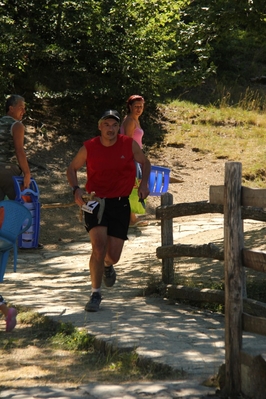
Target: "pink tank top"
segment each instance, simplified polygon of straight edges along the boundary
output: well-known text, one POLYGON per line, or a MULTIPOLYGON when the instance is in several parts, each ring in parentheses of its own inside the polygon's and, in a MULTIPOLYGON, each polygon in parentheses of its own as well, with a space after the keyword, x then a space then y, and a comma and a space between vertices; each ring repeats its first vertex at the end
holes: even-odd
MULTIPOLYGON (((143 146, 142 142, 142 138, 144 134, 144 133, 143 129, 137 127, 134 129, 133 138, 139 145, 141 149, 143 146)), ((120 133, 125 136, 124 127, 122 124, 120 128, 120 133)))

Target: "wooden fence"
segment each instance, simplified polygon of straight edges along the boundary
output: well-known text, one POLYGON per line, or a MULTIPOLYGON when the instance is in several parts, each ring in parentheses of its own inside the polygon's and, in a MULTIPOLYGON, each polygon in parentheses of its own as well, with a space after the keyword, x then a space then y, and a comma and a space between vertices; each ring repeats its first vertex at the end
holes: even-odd
POLYGON ((242 164, 235 162, 226 162, 225 167, 225 179, 224 186, 210 186, 210 201, 173 205, 173 198, 171 194, 167 193, 161 196, 161 206, 156 209, 156 218, 161 220, 161 234, 162 246, 157 248, 156 253, 158 258, 162 259, 162 279, 165 284, 169 284, 168 289, 170 294, 175 294, 176 298, 189 299, 214 302, 222 302, 225 306, 225 384, 224 393, 234 398, 241 393, 241 382, 242 332, 246 331, 266 335, 266 318, 261 316, 266 314, 266 305, 253 300, 246 298, 245 267, 266 273, 266 252, 251 250, 244 247, 243 219, 266 221, 266 212, 262 209, 266 207, 266 189, 252 189, 241 186, 242 176, 242 164), (174 258, 183 256, 190 257, 203 257, 224 260, 225 284, 225 291, 211 290, 199 290, 174 286, 174 258), (224 213, 224 251, 212 244, 200 245, 173 244, 173 218, 206 213, 224 213))

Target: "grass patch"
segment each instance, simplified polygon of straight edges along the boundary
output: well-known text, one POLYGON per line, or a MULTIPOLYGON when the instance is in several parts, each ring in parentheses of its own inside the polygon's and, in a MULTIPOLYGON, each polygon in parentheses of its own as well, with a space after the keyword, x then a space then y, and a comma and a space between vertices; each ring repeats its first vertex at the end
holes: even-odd
POLYGON ((207 106, 203 106, 185 101, 179 101, 175 100, 168 104, 164 104, 160 105, 160 110, 165 117, 163 124, 164 128, 168 132, 163 145, 172 146, 188 146, 203 155, 210 154, 215 158, 238 162, 242 162, 242 169, 243 181, 246 186, 253 187, 265 187, 266 173, 265 163, 266 165, 265 142, 266 116, 247 94, 247 97, 242 99, 237 106, 229 106, 225 100, 218 106, 211 105, 207 106))
POLYGON ((154 380, 169 378, 177 379, 183 376, 182 372, 176 371, 167 366, 147 361, 139 357, 136 350, 120 351, 116 348, 100 345, 85 329, 78 329, 70 323, 61 323, 22 307, 18 307, 18 324, 12 334, 0 333, 0 360, 2 365, 1 374, 1 385, 0 390, 9 387, 53 384, 66 387, 95 381, 116 382, 143 380, 147 379, 154 380))

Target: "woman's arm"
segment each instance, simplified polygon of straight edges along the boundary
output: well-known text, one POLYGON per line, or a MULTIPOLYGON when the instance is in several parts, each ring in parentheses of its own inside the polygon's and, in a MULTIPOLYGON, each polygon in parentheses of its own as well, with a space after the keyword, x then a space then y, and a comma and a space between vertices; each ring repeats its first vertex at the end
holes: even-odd
POLYGON ((136 128, 136 122, 131 117, 127 117, 123 122, 124 134, 132 138, 134 138, 134 132, 136 128))

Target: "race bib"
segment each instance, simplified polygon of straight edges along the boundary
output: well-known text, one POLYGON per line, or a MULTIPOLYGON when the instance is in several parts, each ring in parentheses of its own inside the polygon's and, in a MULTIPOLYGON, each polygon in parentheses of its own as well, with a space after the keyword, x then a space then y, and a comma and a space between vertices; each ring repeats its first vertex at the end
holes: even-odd
POLYGON ((87 204, 82 205, 82 210, 91 214, 93 214, 95 209, 99 204, 97 201, 88 201, 87 204))

